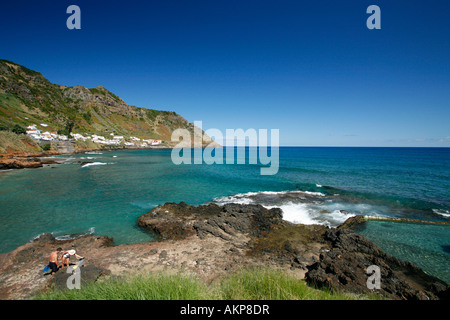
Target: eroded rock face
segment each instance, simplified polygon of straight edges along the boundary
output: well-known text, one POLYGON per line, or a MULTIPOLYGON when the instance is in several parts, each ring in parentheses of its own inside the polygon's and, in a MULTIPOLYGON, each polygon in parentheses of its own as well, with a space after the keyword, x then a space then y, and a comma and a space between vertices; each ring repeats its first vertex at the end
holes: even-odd
POLYGON ((40 161, 32 159, 1 159, 0 162, 0 170, 16 169, 31 168, 38 168, 43 166, 44 165, 40 161))
MULTIPOLYGON (((45 153, 31 154, 24 153, 20 155, 11 154, 3 155, 0 159, 0 170, 18 169, 31 168, 39 168, 45 165, 54 164, 58 164, 58 162, 53 159, 45 158, 41 157, 46 155, 45 153)), ((56 152, 52 153, 49 152, 48 155, 57 154, 56 152)))
POLYGON ((221 208, 216 205, 201 206, 197 207, 182 202, 178 204, 174 203, 166 203, 165 205, 157 207, 151 211, 139 217, 137 221, 138 226, 139 226, 155 235, 160 240, 179 240, 197 234, 193 226, 195 222, 218 214, 221 212, 221 208))
POLYGON ((367 284, 368 277, 367 268, 374 265, 379 267, 381 276, 380 281, 381 289, 374 291, 393 299, 411 299, 415 300, 444 299, 448 298, 449 288, 443 281, 426 274, 418 267, 410 263, 399 260, 394 257, 383 252, 377 245, 358 234, 347 228, 329 229, 325 234, 325 239, 331 243, 332 249, 320 255, 320 261, 311 265, 306 275, 307 282, 316 286, 358 293, 370 293, 367 284))
POLYGON ((257 236, 264 232, 268 231, 275 225, 281 223, 282 219, 282 213, 280 209, 276 208, 268 210, 260 205, 248 205, 228 204, 222 207, 215 204, 211 204, 198 206, 194 206, 181 202, 180 204, 170 203, 157 207, 148 213, 139 217, 137 222, 139 226, 153 233, 160 239, 164 240, 168 239, 175 240, 183 239, 193 235, 197 235, 202 239, 208 234, 230 241, 236 233, 242 233, 257 236))

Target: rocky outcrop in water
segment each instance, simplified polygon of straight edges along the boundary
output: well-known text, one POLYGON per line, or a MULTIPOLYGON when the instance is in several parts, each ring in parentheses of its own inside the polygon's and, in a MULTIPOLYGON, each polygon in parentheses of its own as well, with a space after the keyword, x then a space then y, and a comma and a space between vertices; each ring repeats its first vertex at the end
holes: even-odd
POLYGON ((237 233, 247 234, 256 237, 270 230, 275 226, 282 222, 282 211, 278 208, 271 209, 269 210, 259 205, 248 205, 244 206, 236 204, 228 204, 222 207, 215 204, 210 204, 196 207, 182 202, 178 204, 174 203, 167 203, 163 206, 159 206, 150 212, 139 217, 137 222, 139 226, 150 231, 162 240, 169 239, 175 240, 182 239, 195 234, 202 239, 208 234, 221 238, 230 242, 237 233))
POLYGON ((0 159, 0 170, 18 169, 29 168, 38 168, 43 166, 43 165, 40 161, 36 161, 32 159, 0 159))
POLYGON ((14 158, 0 159, 0 170, 18 169, 31 168, 40 168, 46 165, 54 164, 58 164, 58 162, 54 160, 50 159, 41 158, 33 157, 16 157, 14 158))

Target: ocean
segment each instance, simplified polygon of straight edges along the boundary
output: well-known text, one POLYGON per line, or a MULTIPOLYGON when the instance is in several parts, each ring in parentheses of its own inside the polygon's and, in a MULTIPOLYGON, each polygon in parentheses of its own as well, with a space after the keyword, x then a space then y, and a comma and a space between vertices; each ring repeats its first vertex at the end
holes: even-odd
MULTIPOLYGON (((136 219, 156 206, 168 202, 184 202, 195 205, 213 202, 219 204, 232 202, 261 204, 267 207, 281 207, 284 219, 294 223, 319 224, 335 227, 353 215, 405 218, 450 222, 450 148, 293 147, 280 147, 279 170, 276 175, 260 175, 261 164, 208 164, 174 165, 171 160, 171 149, 157 149, 107 151, 57 157, 65 162, 36 169, 13 170, 0 173, 0 253, 8 252, 46 232, 51 232, 55 237, 66 238, 78 233, 113 236, 115 244, 136 243, 154 240, 151 236, 136 226, 136 219)), ((426 272, 450 283, 450 226, 427 224, 370 221, 359 232, 376 243, 385 251, 399 258, 416 264, 426 272)))

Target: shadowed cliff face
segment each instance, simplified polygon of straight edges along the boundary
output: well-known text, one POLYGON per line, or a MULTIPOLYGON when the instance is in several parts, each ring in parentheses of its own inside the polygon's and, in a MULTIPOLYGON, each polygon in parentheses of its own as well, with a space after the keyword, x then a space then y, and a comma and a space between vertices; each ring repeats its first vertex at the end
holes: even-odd
POLYGON ((99 277, 118 276, 136 272, 185 271, 190 272, 209 282, 242 268, 266 267, 290 274, 311 284, 341 291, 365 294, 375 292, 392 299, 447 299, 449 290, 448 286, 440 280, 427 275, 414 265, 399 260, 382 252, 380 248, 349 228, 362 223, 363 219, 354 218, 337 228, 330 229, 324 226, 293 224, 283 220, 281 208, 266 209, 260 205, 229 204, 222 206, 213 204, 194 206, 182 202, 162 205, 139 217, 137 224, 155 235, 158 240, 145 243, 114 246, 111 238, 105 237, 76 235, 70 240, 58 240, 47 234, 6 254, 0 254, 0 290, 2 299, 27 299, 37 292, 51 286, 63 287, 68 276, 63 269, 54 276, 43 276, 42 269, 47 264, 50 252, 61 246, 64 250, 75 248, 86 260, 81 270, 83 281, 96 281, 99 277), (372 291, 367 288, 367 267, 377 265, 381 270, 381 290, 372 291))

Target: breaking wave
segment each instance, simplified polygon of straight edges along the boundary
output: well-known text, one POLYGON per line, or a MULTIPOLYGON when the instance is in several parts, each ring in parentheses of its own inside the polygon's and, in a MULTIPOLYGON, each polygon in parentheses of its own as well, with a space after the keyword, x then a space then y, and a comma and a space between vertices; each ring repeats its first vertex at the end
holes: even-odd
POLYGON ((219 204, 233 203, 244 204, 249 204, 265 202, 269 202, 273 201, 278 202, 282 198, 288 198, 293 197, 299 199, 306 200, 306 198, 311 196, 318 197, 325 197, 325 194, 320 192, 298 191, 281 191, 277 192, 271 191, 261 191, 259 192, 252 192, 235 194, 235 195, 216 198, 213 201, 219 204))
POLYGON ((241 193, 229 196, 215 198, 213 202, 220 205, 232 203, 245 204, 259 204, 269 209, 274 208, 280 208, 283 213, 283 219, 290 222, 298 224, 319 224, 331 227, 335 227, 341 224, 351 217, 357 215, 366 215, 377 216, 384 215, 383 210, 372 205, 361 203, 348 203, 336 193, 330 196, 320 192, 300 191, 282 191, 278 192, 270 191, 255 192, 241 193))
POLYGON ((83 168, 91 166, 102 165, 112 164, 110 163, 94 162, 90 163, 87 163, 82 165, 81 167, 83 168))
POLYGON ((434 213, 447 218, 450 218, 450 211, 448 210, 432 209, 432 210, 434 213))

